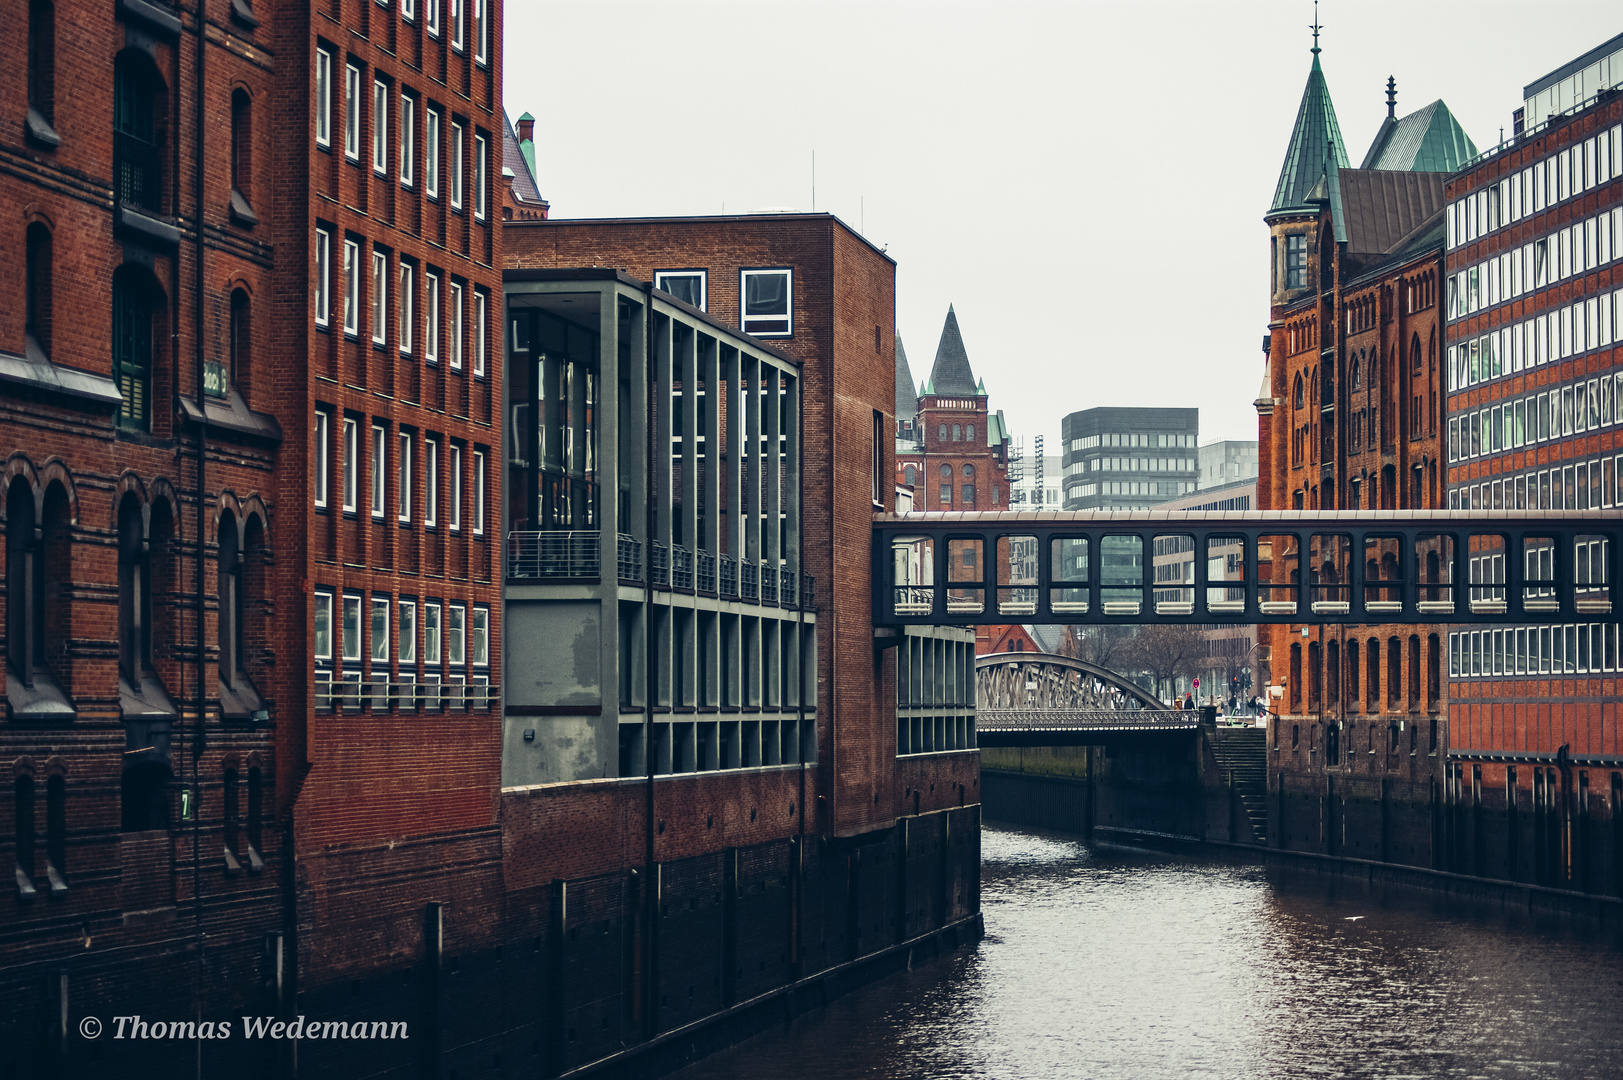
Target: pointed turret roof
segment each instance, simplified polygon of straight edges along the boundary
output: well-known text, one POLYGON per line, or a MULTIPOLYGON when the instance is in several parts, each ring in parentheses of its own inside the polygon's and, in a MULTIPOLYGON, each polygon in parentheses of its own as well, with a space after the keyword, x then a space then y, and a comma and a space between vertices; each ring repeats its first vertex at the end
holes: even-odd
POLYGON ((1387 115, 1360 168, 1376 170, 1450 173, 1456 171, 1477 155, 1477 148, 1443 101, 1439 99, 1400 119, 1387 115))
POLYGON ((896 340, 896 372, 895 383, 896 387, 895 414, 897 422, 902 423, 909 422, 915 419, 917 414, 917 397, 902 340, 898 334, 896 340))
POLYGON ((1335 112, 1320 63, 1316 28, 1312 63, 1269 214, 1310 209, 1308 196, 1323 177, 1326 181, 1334 202, 1337 172, 1349 164, 1335 112))
POLYGON ((970 366, 953 307, 949 304, 949 311, 947 315, 928 383, 929 392, 933 394, 965 397, 978 395, 976 380, 970 366))

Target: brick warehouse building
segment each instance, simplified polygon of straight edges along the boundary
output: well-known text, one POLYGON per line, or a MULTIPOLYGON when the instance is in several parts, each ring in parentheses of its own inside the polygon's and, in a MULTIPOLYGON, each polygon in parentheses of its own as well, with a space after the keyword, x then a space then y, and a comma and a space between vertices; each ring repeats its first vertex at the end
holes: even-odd
MULTIPOLYGON (((493 347, 501 244, 488 157, 501 133, 499 4, 401 0, 397 7, 342 0, 311 9, 274 0, 125 1, 113 7, 33 0, 26 32, 9 35, 0 99, 15 122, 0 139, 0 199, 9 303, 0 304, 0 436, 5 446, 7 721, 0 734, 14 797, 0 803, 0 831, 16 864, 14 901, 0 925, 0 1058, 9 1074, 66 1056, 66 1069, 164 1072, 195 1052, 184 1042, 122 1060, 119 1045, 64 1039, 59 1020, 141 1000, 189 1016, 195 993, 223 1012, 290 1010, 296 988, 311 1002, 369 972, 421 963, 429 901, 461 903, 499 891, 498 722, 477 691, 500 644, 495 538, 484 517, 501 362, 493 347), (327 683, 351 684, 334 706, 327 683)), ((339 1068, 337 1056, 305 1050, 306 1068, 339 1068)))
MULTIPOLYGON (((1443 425, 1441 313, 1445 175, 1476 152, 1441 100, 1399 119, 1389 79, 1386 116, 1359 169, 1350 169, 1315 44, 1309 78, 1267 222, 1272 244, 1268 373, 1259 401, 1258 509, 1405 509, 1441 506, 1443 425)), ((1424 866, 1440 866, 1443 835, 1435 809, 1449 737, 1443 686, 1444 628, 1394 625, 1338 625, 1330 624, 1261 626, 1259 668, 1277 692, 1268 743, 1271 837, 1277 846, 1424 866)), ((1395 577, 1401 557, 1395 539, 1358 553, 1328 544, 1308 554, 1317 603, 1347 602, 1352 558, 1362 560, 1367 582, 1395 577)), ((1282 583, 1296 580, 1304 556, 1290 539, 1258 554, 1260 572, 1282 583)), ((1366 585, 1366 601, 1384 598, 1380 585, 1366 585)))
MULTIPOLYGON (((1447 279, 1448 506, 1475 509, 1613 509, 1622 504, 1623 446, 1617 435, 1623 397, 1617 343, 1623 331, 1623 93, 1623 37, 1619 35, 1526 87, 1510 141, 1471 162, 1448 180, 1447 279)), ((1447 794, 1451 832, 1447 865, 1462 872, 1623 896, 1623 748, 1618 739, 1618 614, 1591 602, 1596 621, 1563 626, 1449 633, 1450 738, 1447 794)), ((1614 573, 1616 554, 1600 539, 1569 551, 1487 549, 1470 552, 1472 604, 1502 602, 1509 581, 1566 578, 1576 581, 1581 611, 1585 587, 1614 573)))

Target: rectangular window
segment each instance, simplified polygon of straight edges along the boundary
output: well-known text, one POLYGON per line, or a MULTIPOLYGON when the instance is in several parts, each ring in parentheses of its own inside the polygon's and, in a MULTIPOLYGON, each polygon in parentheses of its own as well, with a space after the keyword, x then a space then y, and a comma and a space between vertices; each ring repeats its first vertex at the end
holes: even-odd
POLYGON ((316 589, 314 596, 314 644, 313 653, 314 659, 320 662, 330 662, 333 655, 332 626, 333 612, 333 594, 330 590, 316 589))
POLYGON ((372 260, 373 273, 372 278, 372 341, 377 344, 384 344, 386 340, 387 280, 387 255, 380 252, 374 252, 372 260))
POLYGON ((465 604, 448 604, 446 630, 447 662, 454 667, 463 666, 466 662, 465 646, 466 612, 465 604))
POLYGON ((403 599, 398 602, 397 635, 399 648, 398 659, 402 664, 416 664, 416 601, 403 599))
POLYGON ((486 216, 486 188, 487 140, 483 134, 475 134, 474 189, 475 220, 483 221, 486 216))
POLYGON ((441 603, 430 601, 424 607, 423 643, 425 664, 438 665, 441 660, 441 603))
POLYGON ((415 181, 415 138, 416 100, 402 92, 400 107, 400 181, 405 186, 412 186, 415 181))
POLYGON ((342 618, 340 642, 343 661, 359 664, 362 657, 363 638, 361 616, 361 598, 359 594, 345 593, 342 599, 342 618))
POLYGON ((487 296, 483 289, 476 288, 474 292, 473 333, 473 375, 484 376, 485 370, 487 329, 486 318, 487 296))
POLYGON ((885 426, 883 414, 876 409, 873 413, 873 435, 871 447, 871 497, 873 506, 881 509, 884 505, 885 478, 884 473, 885 426))
POLYGON ((374 667, 374 675, 386 675, 390 658, 389 621, 390 598, 374 594, 371 600, 370 634, 371 638, 370 658, 374 663, 383 665, 381 670, 374 667))
POLYGON ((429 34, 434 37, 438 37, 441 32, 441 8, 442 0, 425 0, 425 22, 429 34))
POLYGON ((317 508, 326 508, 328 504, 329 462, 330 413, 324 410, 317 410, 314 417, 313 432, 314 443, 313 458, 314 504, 317 508))
POLYGON ((361 118, 361 71, 355 64, 347 64, 346 69, 345 108, 345 156, 353 161, 359 161, 359 153, 361 118))
POLYGON ((349 334, 358 334, 358 327, 360 300, 359 267, 359 247, 356 241, 346 239, 344 243, 344 264, 345 286, 343 321, 343 330, 349 334))
POLYGON ((433 200, 439 197, 439 163, 440 117, 439 111, 431 107, 426 110, 425 122, 426 122, 424 157, 424 186, 426 195, 433 200))
POLYGON ((1307 241, 1305 236, 1299 234, 1287 236, 1286 289, 1297 289, 1306 287, 1307 257, 1307 241))
POLYGON ((744 270, 740 272, 742 307, 742 329, 751 335, 766 337, 786 337, 792 335, 792 269, 764 269, 760 270, 744 270))
POLYGON ((450 286, 449 365, 452 370, 461 370, 463 361, 463 286, 454 280, 450 286))
POLYGON ((344 512, 353 513, 357 510, 359 464, 358 437, 358 420, 346 416, 343 421, 343 477, 342 508, 344 512))
POLYGON ((402 431, 399 435, 398 456, 398 490, 399 506, 398 519, 402 524, 411 522, 412 490, 412 437, 410 433, 402 431))
POLYGON ((471 664, 477 668, 489 667, 488 635, 489 629, 489 609, 482 605, 475 605, 472 612, 470 640, 471 664))
POLYGON ((463 161, 463 128, 461 124, 453 120, 451 127, 451 141, 449 167, 450 203, 454 210, 461 210, 463 205, 462 175, 463 161))
POLYGON ((315 137, 317 145, 323 147, 330 147, 331 99, 331 55, 326 48, 318 48, 316 53, 315 70, 315 137))
POLYGON ((438 497, 439 441, 433 438, 425 438, 425 501, 424 522, 425 528, 437 525, 438 497))
POLYGON ((463 480, 462 473, 462 446, 452 441, 449 447, 450 487, 449 522, 449 529, 454 532, 460 531, 463 480))
POLYGON ((402 18, 407 21, 415 21, 416 15, 416 0, 400 0, 400 7, 402 18))
MULTIPOLYGON (((485 450, 474 450, 474 536, 484 536, 485 530, 485 450)), ((1617 459, 1623 462, 1623 457, 1617 459)))
POLYGON ((488 0, 474 0, 475 42, 475 57, 477 63, 484 64, 488 62, 488 25, 487 8, 488 0))
POLYGON ((681 271, 655 271, 655 287, 663 290, 680 300, 702 311, 706 310, 706 300, 707 270, 683 270, 681 271))
POLYGON ((374 425, 372 429, 372 499, 371 514, 376 519, 382 519, 385 514, 386 440, 386 430, 380 425, 374 425))
POLYGON ((314 298, 316 326, 326 327, 329 323, 330 315, 330 236, 327 230, 317 227, 315 241, 314 298))
POLYGON ((465 47, 465 8, 468 0, 450 0, 450 14, 452 29, 452 48, 460 53, 465 47))
POLYGON ((414 306, 415 291, 414 284, 414 268, 409 264, 402 262, 400 269, 400 287, 398 297, 398 334, 400 351, 405 354, 410 354, 413 348, 414 306))
POLYGON ((374 171, 381 175, 386 175, 388 155, 387 140, 387 118, 388 88, 381 80, 374 81, 373 154, 374 171))

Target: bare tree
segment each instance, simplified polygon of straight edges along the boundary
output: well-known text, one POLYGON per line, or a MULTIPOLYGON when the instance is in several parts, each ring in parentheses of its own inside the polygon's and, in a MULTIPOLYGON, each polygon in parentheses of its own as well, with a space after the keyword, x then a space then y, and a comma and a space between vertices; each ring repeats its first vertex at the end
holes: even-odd
POLYGON ((1115 670, 1128 660, 1129 647, 1134 639, 1136 627, 1115 624, 1093 626, 1068 626, 1062 650, 1078 659, 1105 669, 1115 670))
POLYGON ((1197 671, 1208 649, 1202 634, 1196 627, 1172 624, 1153 624, 1141 627, 1123 651, 1122 660, 1134 668, 1147 672, 1154 678, 1157 696, 1161 696, 1163 684, 1171 682, 1181 675, 1190 675, 1197 671))

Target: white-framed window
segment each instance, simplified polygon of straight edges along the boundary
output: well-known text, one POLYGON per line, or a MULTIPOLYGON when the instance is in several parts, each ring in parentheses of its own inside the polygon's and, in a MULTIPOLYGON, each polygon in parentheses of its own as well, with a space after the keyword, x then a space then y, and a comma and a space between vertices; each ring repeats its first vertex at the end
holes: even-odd
POLYGON ((426 363, 437 364, 440 329, 440 284, 439 275, 431 271, 426 273, 425 284, 425 294, 426 318, 424 348, 424 358, 426 363))
POLYGON ((329 499, 330 425, 330 412, 324 409, 319 409, 315 411, 313 427, 313 466, 314 504, 316 508, 327 508, 329 499))
POLYGON ((441 661, 442 621, 442 605, 436 601, 427 601, 424 605, 423 640, 424 663, 430 665, 438 665, 441 661))
POLYGON ((655 287, 667 292, 686 303, 702 311, 707 310, 707 271, 700 269, 695 270, 655 271, 655 287))
POLYGON ((464 604, 450 603, 447 608, 446 642, 447 662, 454 667, 463 666, 466 662, 466 608, 464 604))
POLYGON ((345 592, 342 598, 340 645, 342 660, 351 663, 359 663, 362 658, 363 640, 361 609, 362 598, 359 593, 345 592))
POLYGON ((402 18, 408 21, 415 21, 416 15, 416 0, 400 0, 400 7, 402 18))
POLYGON ((474 188, 475 220, 483 221, 486 216, 486 186, 487 142, 485 135, 476 133, 475 137, 474 188))
POLYGON ((452 42, 453 49, 460 52, 465 50, 465 7, 467 0, 450 0, 450 11, 452 42))
POLYGON ((474 605, 472 612, 472 620, 470 628, 470 657, 472 665, 476 668, 484 668, 489 666, 488 636, 489 632, 489 608, 484 605, 474 605))
POLYGON ((345 102, 345 154, 350 160, 358 161, 360 156, 359 149, 361 134, 361 72, 359 67, 353 64, 346 64, 345 102))
POLYGON ((387 134, 388 130, 387 113, 389 93, 387 85, 380 80, 374 80, 373 154, 373 166, 376 173, 386 176, 388 159, 387 134))
POLYGON ((344 245, 344 264, 345 286, 343 320, 343 330, 349 334, 358 334, 358 326, 360 302, 359 289, 359 246, 357 242, 346 238, 344 245))
POLYGON ((425 10, 425 24, 430 36, 438 37, 441 32, 441 0, 424 0, 425 10))
POLYGON ((477 63, 484 64, 488 62, 488 0, 474 0, 475 34, 475 58, 477 63))
POLYGON ((474 288, 473 335, 473 375, 482 377, 485 373, 487 327, 486 322, 487 295, 482 288, 474 288))
POLYGON ((415 170, 414 166, 416 149, 415 140, 416 100, 402 91, 400 106, 400 178, 402 185, 410 187, 415 183, 415 170))
POLYGON ((317 588, 314 593, 313 657, 317 662, 330 663, 333 657, 333 609, 334 593, 329 589, 317 588))
POLYGON ((330 317, 330 234, 325 228, 316 228, 314 251, 314 315, 316 326, 326 327, 329 323, 330 317))
POLYGON ((453 532, 460 532, 461 526, 462 492, 463 487, 462 464, 462 446, 454 441, 449 444, 449 474, 450 482, 448 516, 449 529, 453 532))
POLYGON ((331 53, 325 48, 317 48, 315 62, 315 137, 317 145, 321 147, 329 147, 331 134, 331 53))
POLYGON ((439 485, 439 441, 431 437, 425 437, 424 445, 425 483, 425 498, 424 521, 425 527, 437 526, 439 485))
POLYGON ((448 180, 450 188, 450 205, 455 210, 461 210, 463 205, 463 187, 462 182, 463 160, 463 125, 453 119, 451 126, 451 139, 448 180))
POLYGON ((342 507, 344 512, 353 513, 357 510, 359 466, 358 431, 358 421, 350 416, 343 419, 342 450, 343 456, 342 507))
POLYGON ((398 434, 398 491, 399 505, 398 520, 402 523, 409 523, 411 519, 412 495, 412 434, 403 431, 398 434))
POLYGON ((400 268, 400 286, 397 300, 398 310, 398 326, 397 331, 401 353, 410 354, 413 348, 414 306, 415 290, 414 269, 411 264, 402 262, 400 268))
POLYGON ((439 165, 440 113, 436 108, 428 107, 425 114, 424 191, 430 199, 437 199, 439 195, 439 165))
POLYGON ((792 335, 792 270, 785 268, 740 270, 741 325, 744 332, 761 337, 786 337, 792 335))
POLYGON ((485 464, 486 456, 484 451, 475 449, 473 456, 474 473, 473 480, 473 500, 472 511, 473 517, 472 530, 474 535, 484 534, 485 486, 485 464))
POLYGON ((387 674, 390 657, 389 611, 392 599, 386 594, 373 594, 371 598, 370 625, 370 635, 371 639, 370 658, 374 663, 374 675, 387 674), (375 665, 382 664, 381 670, 375 665))
POLYGON ((374 424, 372 428, 372 497, 371 514, 376 520, 385 517, 386 437, 386 430, 380 425, 374 424))
POLYGON ((401 664, 416 664, 416 616, 417 606, 416 601, 401 598, 397 603, 397 624, 396 634, 398 642, 398 651, 397 658, 401 664))
POLYGON ((463 365, 463 323, 464 289, 462 284, 453 280, 450 285, 449 365, 452 370, 460 370, 463 365))
POLYGON ((374 251, 372 259, 372 341, 377 344, 384 344, 386 340, 387 284, 387 254, 374 251))

